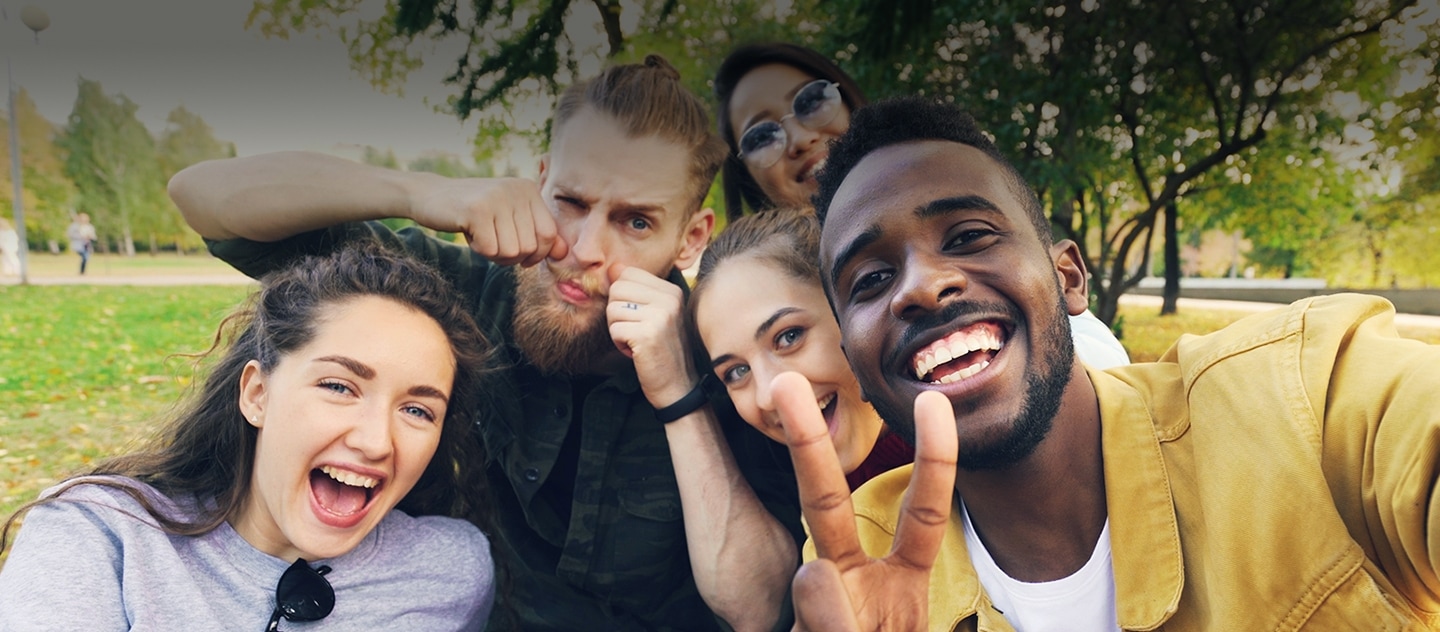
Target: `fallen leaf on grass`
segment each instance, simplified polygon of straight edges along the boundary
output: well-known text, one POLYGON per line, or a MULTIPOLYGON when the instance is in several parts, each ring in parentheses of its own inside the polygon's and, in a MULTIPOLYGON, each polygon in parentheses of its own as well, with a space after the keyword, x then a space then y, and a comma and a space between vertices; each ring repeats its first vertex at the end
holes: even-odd
POLYGON ((142 376, 136 380, 138 384, 150 384, 163 383, 169 381, 169 376, 153 375, 148 375, 146 376, 142 376))

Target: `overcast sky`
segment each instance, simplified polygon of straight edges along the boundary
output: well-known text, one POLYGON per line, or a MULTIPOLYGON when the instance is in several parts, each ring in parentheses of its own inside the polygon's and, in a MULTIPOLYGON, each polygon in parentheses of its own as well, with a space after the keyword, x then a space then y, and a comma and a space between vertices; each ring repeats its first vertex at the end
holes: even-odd
POLYGON ((74 103, 79 76, 100 82, 107 94, 123 93, 139 105, 138 116, 154 133, 163 129, 166 115, 180 104, 208 121, 219 138, 234 142, 240 156, 285 149, 308 149, 353 155, 346 143, 391 148, 403 162, 427 150, 441 150, 469 158, 473 124, 463 125, 452 116, 434 112, 422 99, 442 102, 448 90, 439 80, 446 68, 427 67, 411 79, 403 99, 376 91, 350 69, 344 46, 334 34, 303 34, 290 40, 267 39, 243 26, 252 3, 248 0, 35 0, 31 2, 0 1, 8 19, 0 23, 0 49, 12 62, 15 84, 28 90, 43 115, 63 126, 74 103), (38 45, 19 19, 21 8, 32 4, 47 11, 51 26, 40 34, 38 45))

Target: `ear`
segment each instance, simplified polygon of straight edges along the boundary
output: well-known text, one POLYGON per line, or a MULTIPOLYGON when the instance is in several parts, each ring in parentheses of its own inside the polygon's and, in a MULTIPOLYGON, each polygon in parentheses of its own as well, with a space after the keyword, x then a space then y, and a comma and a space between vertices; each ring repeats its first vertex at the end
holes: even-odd
POLYGON ((250 360, 243 368, 239 383, 240 394, 239 399, 239 408, 248 423, 257 428, 263 427, 264 412, 266 396, 265 375, 257 360, 250 360))
POLYGON ((1081 314, 1089 308, 1088 280, 1088 271, 1077 244, 1070 240, 1066 239, 1056 242, 1051 248, 1051 254, 1067 313, 1071 315, 1081 314))
POLYGON ((538 183, 539 187, 543 188, 546 182, 548 174, 548 165, 550 158, 550 154, 546 153, 541 155, 539 162, 539 170, 538 183))
POLYGON ((715 219, 715 211, 707 206, 694 213, 687 221, 683 230, 680 248, 675 261, 675 267, 682 269, 689 268, 699 257, 709 242, 714 229, 715 219))

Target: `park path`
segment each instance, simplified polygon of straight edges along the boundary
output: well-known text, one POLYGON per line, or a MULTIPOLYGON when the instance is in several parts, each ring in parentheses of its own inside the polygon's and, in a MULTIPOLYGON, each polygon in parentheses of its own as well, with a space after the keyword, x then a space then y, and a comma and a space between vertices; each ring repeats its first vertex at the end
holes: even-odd
MULTIPOLYGON (((1178 307, 1182 310, 1189 306, 1198 309, 1258 312, 1281 307, 1284 303, 1276 303, 1207 299, 1182 298, 1178 299, 1178 307)), ((1413 314, 1397 314, 1395 320, 1396 326, 1427 328, 1440 330, 1440 316, 1413 314)), ((1162 303, 1162 297, 1156 296, 1126 294, 1120 298, 1121 304, 1159 308, 1162 303)))
MULTIPOLYGON (((256 283, 253 279, 234 271, 218 273, 173 275, 133 275, 105 274, 49 276, 31 276, 30 283, 37 285, 129 285, 152 286, 181 285, 242 285, 256 283)), ((1187 298, 1182 297, 1179 301, 1180 309, 1187 308, 1244 311, 1263 311, 1280 307, 1280 303, 1273 303, 1187 298)), ((1433 316, 1413 314, 1397 314, 1396 325, 1440 329, 1440 316, 1433 316)), ((1122 304, 1159 308, 1162 299, 1158 296, 1126 295, 1121 297, 1122 304)), ((0 276, 0 285, 18 285, 18 276, 0 276)))
MULTIPOLYGON (((109 285, 113 286, 126 285, 149 286, 200 285, 235 285, 254 284, 254 280, 238 272, 225 273, 172 275, 157 274, 133 275, 118 275, 96 274, 60 276, 31 276, 29 282, 33 285, 109 285)), ((0 276, 0 285, 17 285, 19 281, 18 276, 0 276)))

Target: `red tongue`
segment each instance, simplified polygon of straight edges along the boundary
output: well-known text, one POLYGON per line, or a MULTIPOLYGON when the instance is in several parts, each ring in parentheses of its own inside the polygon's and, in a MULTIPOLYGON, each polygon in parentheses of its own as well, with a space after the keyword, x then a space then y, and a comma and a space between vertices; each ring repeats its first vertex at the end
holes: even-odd
POLYGON ((311 472, 311 484, 315 496, 321 506, 331 513, 338 515, 350 515, 360 510, 366 503, 368 494, 365 488, 343 484, 317 469, 311 472))

